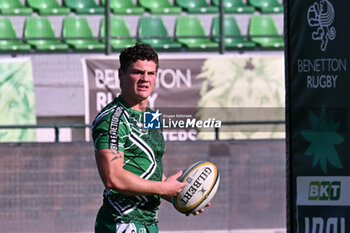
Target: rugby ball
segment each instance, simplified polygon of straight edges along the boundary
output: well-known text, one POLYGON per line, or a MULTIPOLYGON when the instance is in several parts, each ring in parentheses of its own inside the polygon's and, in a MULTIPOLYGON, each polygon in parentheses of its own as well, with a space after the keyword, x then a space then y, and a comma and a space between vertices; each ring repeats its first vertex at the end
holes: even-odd
POLYGON ((172 198, 172 202, 175 209, 182 213, 186 214, 190 214, 200 210, 206 206, 211 200, 214 196, 217 190, 219 185, 220 177, 217 167, 213 163, 206 161, 200 161, 193 164, 186 169, 183 174, 179 179, 180 182, 186 182, 187 184, 182 190, 182 191, 172 198))

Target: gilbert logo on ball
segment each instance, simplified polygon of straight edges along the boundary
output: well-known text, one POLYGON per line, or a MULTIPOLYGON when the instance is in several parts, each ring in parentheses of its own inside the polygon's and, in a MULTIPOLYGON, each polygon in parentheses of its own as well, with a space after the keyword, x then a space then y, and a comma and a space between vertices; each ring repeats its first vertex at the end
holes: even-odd
POLYGON ((180 182, 186 182, 187 184, 179 194, 172 198, 172 202, 175 208, 180 212, 185 214, 189 214, 198 211, 206 206, 211 200, 214 196, 217 190, 219 185, 220 177, 217 167, 213 163, 206 161, 200 161, 190 166, 184 171, 182 176, 179 179, 180 182))

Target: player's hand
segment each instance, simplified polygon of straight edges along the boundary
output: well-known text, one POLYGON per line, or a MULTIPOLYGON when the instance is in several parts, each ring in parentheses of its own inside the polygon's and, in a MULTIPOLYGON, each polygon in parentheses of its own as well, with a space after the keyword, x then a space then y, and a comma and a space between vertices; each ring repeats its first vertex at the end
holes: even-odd
POLYGON ((180 178, 182 174, 182 172, 181 170, 174 174, 175 175, 170 176, 164 180, 164 191, 163 195, 171 197, 177 195, 186 185, 186 183, 184 182, 180 182, 179 183, 178 178, 180 178))
POLYGON ((190 214, 186 214, 186 216, 194 215, 198 215, 203 212, 204 212, 204 208, 209 207, 211 204, 212 203, 208 203, 203 209, 201 209, 198 211, 194 212, 190 214))

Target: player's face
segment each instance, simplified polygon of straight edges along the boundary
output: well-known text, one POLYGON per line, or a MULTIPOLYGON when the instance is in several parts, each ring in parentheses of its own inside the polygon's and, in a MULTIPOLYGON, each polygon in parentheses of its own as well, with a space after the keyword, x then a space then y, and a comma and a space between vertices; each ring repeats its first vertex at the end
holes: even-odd
POLYGON ((146 99, 150 96, 153 91, 157 73, 156 64, 154 61, 143 60, 139 60, 132 64, 131 64, 125 72, 120 71, 119 76, 120 74, 120 80, 122 84, 122 94, 127 97, 134 102, 138 102, 146 99))

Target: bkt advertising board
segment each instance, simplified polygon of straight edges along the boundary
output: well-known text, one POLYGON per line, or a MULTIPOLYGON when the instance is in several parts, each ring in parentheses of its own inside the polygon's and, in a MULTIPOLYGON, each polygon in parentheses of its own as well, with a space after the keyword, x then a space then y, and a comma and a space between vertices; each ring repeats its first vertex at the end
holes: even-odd
POLYGON ((350 2, 337 0, 290 0, 284 2, 285 8, 285 33, 286 45, 285 49, 286 73, 286 99, 288 178, 289 183, 287 192, 289 219, 288 231, 302 233, 345 233, 350 232, 350 149, 348 129, 348 124, 350 106, 349 83, 350 37, 348 23, 350 19, 350 2))

